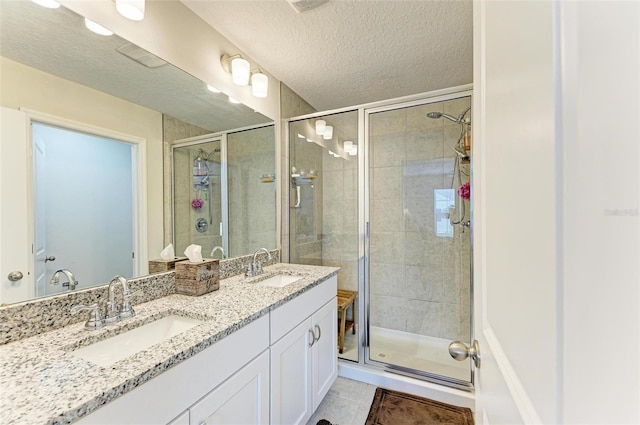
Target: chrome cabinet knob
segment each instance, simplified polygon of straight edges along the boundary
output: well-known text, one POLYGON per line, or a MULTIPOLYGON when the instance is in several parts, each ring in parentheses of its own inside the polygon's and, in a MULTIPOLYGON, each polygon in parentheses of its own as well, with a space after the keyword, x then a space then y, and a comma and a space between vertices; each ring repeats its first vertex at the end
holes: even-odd
POLYGON ((13 271, 8 274, 8 279, 13 282, 19 281, 20 280, 24 277, 22 272, 18 271, 13 271))

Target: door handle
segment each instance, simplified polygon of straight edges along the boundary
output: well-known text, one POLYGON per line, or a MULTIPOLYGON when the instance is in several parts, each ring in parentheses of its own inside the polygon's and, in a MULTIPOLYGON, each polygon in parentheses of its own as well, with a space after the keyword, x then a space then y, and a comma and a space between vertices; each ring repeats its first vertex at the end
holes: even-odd
POLYGON ((8 279, 13 282, 15 282, 21 280, 23 277, 23 273, 19 271, 13 271, 8 274, 8 279))
MULTIPOLYGON (((313 328, 317 329, 318 333, 318 335, 316 339, 316 341, 319 341, 321 337, 321 329, 319 325, 315 325, 315 327, 313 328)), ((315 336, 315 331, 314 334, 315 336)))
POLYGON ((473 344, 470 348, 465 344, 463 342, 457 341, 452 342, 449 346, 449 353, 452 358, 458 361, 462 361, 469 357, 473 360, 476 368, 480 368, 481 362, 480 350, 478 341, 474 340, 473 344))
POLYGON ((44 261, 45 263, 49 261, 55 261, 56 259, 56 257, 54 256, 47 256, 44 261))

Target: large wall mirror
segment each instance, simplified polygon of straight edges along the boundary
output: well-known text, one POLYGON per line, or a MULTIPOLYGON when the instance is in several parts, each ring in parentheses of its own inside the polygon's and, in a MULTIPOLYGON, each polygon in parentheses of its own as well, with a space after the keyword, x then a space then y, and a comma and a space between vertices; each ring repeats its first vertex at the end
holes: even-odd
POLYGON ((272 178, 276 173, 275 132, 273 120, 241 104, 230 103, 227 96, 207 90, 207 84, 116 35, 104 36, 88 31, 84 18, 64 8, 48 9, 27 1, 0 1, 0 104, 3 110, 1 168, 17 161, 9 153, 16 149, 26 156, 26 173, 11 186, 4 171, 1 197, 4 221, 10 204, 12 217, 26 219, 29 230, 24 240, 9 240, 2 233, 0 305, 69 290, 62 275, 60 285, 50 285, 55 270, 70 269, 79 283, 76 290, 107 283, 116 273, 130 277, 146 274, 148 260, 158 258, 161 250, 168 242, 177 242, 176 255, 180 255, 186 242, 203 244, 203 255, 208 257, 213 246, 222 245, 231 256, 247 255, 259 247, 276 248, 276 191, 272 178), (5 129, 15 123, 16 111, 25 113, 29 124, 24 150, 5 129), (20 265, 12 266, 8 253, 20 245, 33 249, 24 271, 20 265), (207 176, 195 175, 193 164, 200 153, 211 171, 207 176), (13 187, 27 202, 6 202, 12 196, 7 187, 13 187), (21 280, 7 279, 14 270, 24 274, 21 280), (195 229, 205 219, 210 234, 195 229), (182 229, 192 235, 177 240, 182 229), (118 244, 100 238, 117 236, 118 244), (108 211, 124 212, 120 218, 108 211), (134 214, 147 210, 142 219, 134 214))

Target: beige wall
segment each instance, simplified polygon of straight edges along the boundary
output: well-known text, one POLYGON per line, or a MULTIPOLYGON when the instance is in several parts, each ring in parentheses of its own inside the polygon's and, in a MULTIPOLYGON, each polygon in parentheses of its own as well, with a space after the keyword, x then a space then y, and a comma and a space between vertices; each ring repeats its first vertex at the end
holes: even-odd
POLYGON ((147 155, 147 205, 148 249, 149 255, 162 249, 163 243, 163 189, 162 178, 163 174, 162 117, 161 113, 64 79, 51 75, 4 58, 0 58, 0 104, 5 107, 14 109, 25 108, 74 121, 146 139, 147 155))

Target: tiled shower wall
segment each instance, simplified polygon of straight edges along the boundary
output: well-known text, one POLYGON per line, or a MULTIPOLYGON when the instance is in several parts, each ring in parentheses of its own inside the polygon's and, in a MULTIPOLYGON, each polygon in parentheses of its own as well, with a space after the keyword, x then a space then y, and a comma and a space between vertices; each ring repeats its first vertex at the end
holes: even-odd
POLYGON ((274 126, 268 126, 229 134, 227 152, 229 191, 229 256, 235 256, 249 254, 262 247, 269 249, 277 248, 276 221, 276 167, 274 126), (261 177, 266 174, 272 174, 275 179, 270 182, 262 182, 261 177))
MULTIPOLYGON (((370 116, 370 179, 371 189, 370 212, 371 219, 370 316, 372 325, 395 330, 442 338, 468 340, 470 329, 470 230, 459 226, 453 226, 453 236, 438 236, 435 230, 434 189, 451 189, 455 154, 452 148, 458 139, 460 126, 446 119, 428 119, 425 114, 433 111, 447 113, 456 117, 470 105, 469 97, 445 102, 377 113, 370 116)), ((452 189, 456 190, 460 185, 457 175, 452 189)), ((469 204, 465 203, 466 220, 469 220, 469 204)), ((462 183, 470 178, 462 174, 462 183)), ((461 165, 468 173, 469 165, 461 165)))

